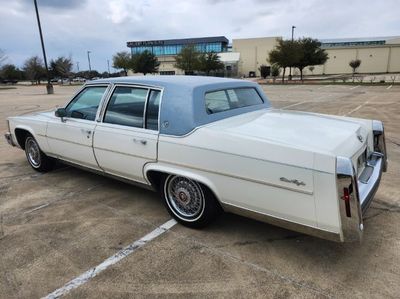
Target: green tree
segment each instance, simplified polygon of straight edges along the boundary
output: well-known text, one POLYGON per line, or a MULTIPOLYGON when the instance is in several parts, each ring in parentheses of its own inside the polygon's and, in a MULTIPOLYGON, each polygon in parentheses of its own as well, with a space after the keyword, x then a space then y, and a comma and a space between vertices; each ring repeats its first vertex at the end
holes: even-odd
POLYGON ((27 59, 24 63, 23 69, 25 73, 26 78, 32 81, 32 83, 35 82, 40 85, 40 80, 46 78, 46 71, 44 67, 43 62, 38 56, 34 56, 32 57, 27 59))
POLYGON ((354 59, 356 60, 351 60, 349 63, 349 65, 352 69, 352 76, 353 80, 352 80, 354 83, 354 76, 357 69, 361 64, 361 60, 359 59, 354 59))
POLYGON ((71 58, 64 57, 60 56, 62 57, 59 57, 55 60, 51 60, 50 65, 50 71, 53 77, 67 78, 71 77, 71 74, 73 63, 71 58))
POLYGON ((264 65, 261 65, 259 68, 260 74, 263 79, 264 79, 269 75, 269 71, 268 66, 264 65))
POLYGON ((131 69, 132 61, 131 56, 132 55, 125 51, 121 51, 123 52, 117 52, 113 57, 113 67, 117 69, 122 69, 124 73, 125 76, 127 76, 127 73, 128 69, 131 69))
POLYGON ((268 60, 271 64, 275 64, 283 69, 282 76, 282 83, 284 83, 285 72, 287 67, 292 67, 299 61, 301 53, 299 49, 299 43, 294 41, 288 40, 279 39, 277 45, 274 49, 269 52, 269 56, 268 60))
POLYGON ((199 55, 198 62, 198 66, 195 68, 198 70, 206 73, 208 77, 211 71, 216 71, 224 69, 224 65, 221 61, 217 53, 213 52, 209 52, 211 53, 204 53, 199 55))
POLYGON ((323 48, 321 50, 321 44, 318 40, 310 38, 303 38, 293 42, 297 44, 295 47, 300 54, 298 58, 295 62, 293 66, 298 68, 300 71, 300 77, 303 82, 303 71, 305 67, 312 65, 320 65, 325 63, 328 59, 328 55, 323 48))
POLYGON ((157 58, 154 54, 147 50, 146 50, 141 53, 138 53, 132 56, 131 62, 131 66, 134 72, 137 73, 142 73, 145 75, 149 73, 154 73, 158 72, 158 70, 160 63, 157 58))
POLYGON ((200 54, 199 54, 194 46, 195 45, 188 45, 184 47, 183 47, 180 53, 176 56, 175 61, 176 59, 175 67, 182 70, 187 74, 193 74, 194 71, 198 69, 199 63, 199 58, 200 54))
POLYGON ((22 77, 22 73, 15 65, 11 64, 7 64, 0 68, 0 78, 2 78, 4 80, 13 82, 21 79, 22 77))
POLYGON ((273 81, 275 84, 276 78, 277 77, 278 77, 280 72, 280 68, 277 64, 273 64, 271 67, 271 76, 273 77, 273 81))

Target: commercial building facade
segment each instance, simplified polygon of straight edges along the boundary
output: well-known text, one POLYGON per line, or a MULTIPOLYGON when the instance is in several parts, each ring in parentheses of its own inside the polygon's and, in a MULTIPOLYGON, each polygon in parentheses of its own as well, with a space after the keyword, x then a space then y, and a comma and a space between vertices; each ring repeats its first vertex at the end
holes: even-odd
MULTIPOLYGON (((128 42, 127 45, 133 54, 148 50, 156 55, 160 63, 159 74, 183 74, 183 72, 174 66, 176 56, 184 46, 190 44, 194 45, 199 52, 214 52, 219 53, 220 59, 225 65, 224 74, 228 76, 243 77, 255 74, 256 76, 260 75, 259 66, 264 65, 270 66, 268 60, 268 54, 277 44, 279 37, 269 37, 238 39, 233 39, 231 47, 227 38, 223 36, 213 37, 151 41, 128 42)), ((375 37, 373 38, 358 38, 321 40, 322 46, 328 54, 329 59, 324 65, 316 66, 311 74, 315 75, 324 74, 350 74, 352 70, 349 65, 350 60, 359 59, 362 61, 360 66, 357 71, 360 73, 393 73, 400 72, 400 37, 375 37)), ((293 75, 298 74, 298 70, 294 68, 293 75)), ((312 72, 305 68, 306 75, 312 72)))
POLYGON ((198 52, 203 53, 213 52, 218 53, 223 53, 228 51, 229 40, 223 36, 217 36, 215 37, 189 38, 185 39, 154 40, 150 41, 132 41, 127 43, 127 45, 131 50, 131 54, 141 53, 146 50, 156 55, 160 63, 159 72, 160 74, 164 75, 183 74, 183 71, 175 67, 175 57, 182 49, 184 47, 188 45, 193 45, 198 52))

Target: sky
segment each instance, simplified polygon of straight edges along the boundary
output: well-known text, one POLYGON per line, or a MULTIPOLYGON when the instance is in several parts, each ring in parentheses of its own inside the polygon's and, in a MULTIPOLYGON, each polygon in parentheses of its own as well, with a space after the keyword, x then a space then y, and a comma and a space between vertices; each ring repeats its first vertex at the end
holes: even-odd
MULTIPOLYGON (((127 41, 151 40, 215 36, 225 36, 230 40, 237 38, 280 36, 284 38, 290 38, 292 25, 296 26, 295 37, 310 37, 322 39, 335 38, 386 36, 400 36, 400 0, 284 0, 108 0, 37 0, 39 9, 48 60, 62 56, 71 57, 74 62, 74 71, 77 71, 77 62, 80 70, 88 70, 87 51, 91 51, 90 55, 92 68, 102 72, 107 70, 107 59, 112 70, 112 57, 116 52, 129 50, 126 45, 127 41)), ((34 8, 33 0, 0 0, 0 48, 7 56, 7 62, 21 67, 26 59, 35 55, 42 57, 39 35, 34 8)))

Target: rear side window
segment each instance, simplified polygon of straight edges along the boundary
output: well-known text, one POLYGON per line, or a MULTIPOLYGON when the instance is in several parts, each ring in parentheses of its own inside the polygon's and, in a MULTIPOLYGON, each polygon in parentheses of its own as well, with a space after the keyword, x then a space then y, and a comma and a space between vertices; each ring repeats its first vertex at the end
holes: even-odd
POLYGON ((158 90, 151 90, 150 93, 146 111, 146 128, 152 130, 158 130, 158 129, 159 108, 161 96, 161 92, 158 90))
POLYGON ((133 127, 143 128, 144 112, 146 100, 148 89, 132 87, 116 87, 110 100, 104 116, 104 123, 108 123, 121 125, 133 127))
POLYGON ((205 98, 205 102, 206 110, 208 114, 212 114, 229 110, 250 106, 256 105, 263 104, 263 100, 258 93, 254 88, 237 88, 233 89, 227 89, 210 92, 206 93, 205 98))

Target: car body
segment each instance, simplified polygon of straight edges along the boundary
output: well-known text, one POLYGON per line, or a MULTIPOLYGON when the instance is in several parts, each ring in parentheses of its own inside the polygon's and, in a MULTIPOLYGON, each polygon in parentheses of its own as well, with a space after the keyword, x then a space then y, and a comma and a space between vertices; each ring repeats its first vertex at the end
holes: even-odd
POLYGON ((49 170, 56 159, 99 173, 111 176, 155 190, 159 190, 170 214, 183 224, 194 227, 204 226, 214 219, 222 210, 246 216, 297 231, 335 241, 348 241, 361 240, 363 229, 363 217, 379 185, 382 173, 388 167, 383 123, 379 121, 273 109, 259 84, 243 80, 188 76, 145 76, 104 79, 87 83, 62 109, 8 118, 9 131, 5 135, 9 143, 25 149, 29 163, 37 170, 49 170))

